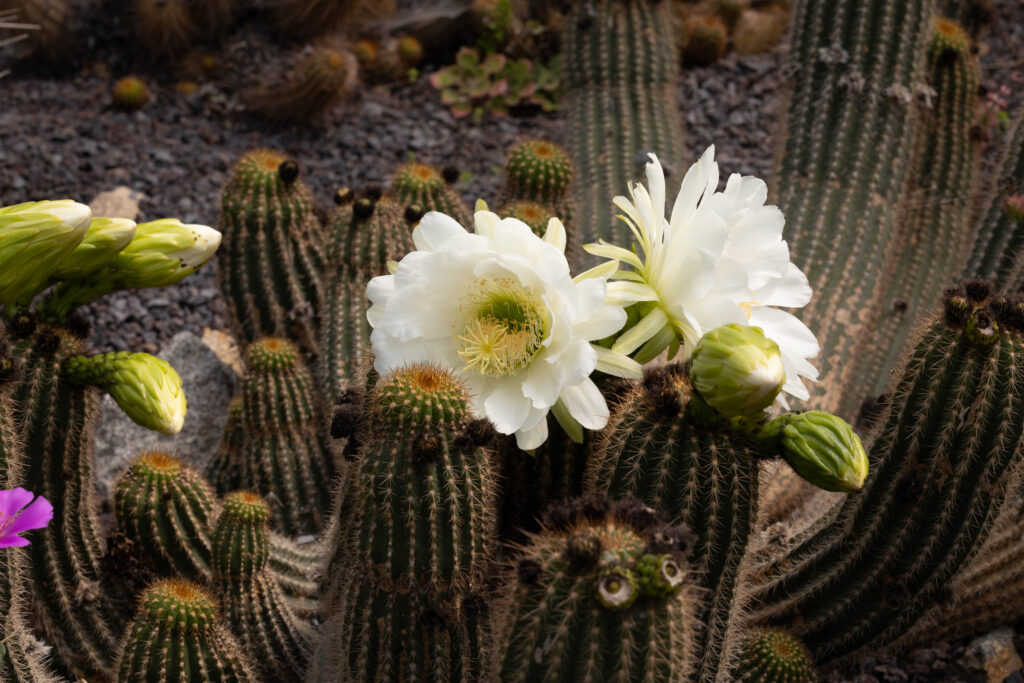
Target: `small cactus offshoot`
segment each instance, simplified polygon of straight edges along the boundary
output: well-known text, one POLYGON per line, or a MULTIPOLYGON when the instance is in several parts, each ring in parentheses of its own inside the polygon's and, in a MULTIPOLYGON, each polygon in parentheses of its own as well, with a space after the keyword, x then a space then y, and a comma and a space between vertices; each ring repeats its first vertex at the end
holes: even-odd
POLYGON ((135 111, 141 109, 149 102, 151 97, 149 88, 140 78, 133 76, 126 76, 117 81, 114 86, 112 92, 113 103, 117 108, 127 111, 135 111))
POLYGON ((699 66, 709 65, 722 58, 725 54, 728 41, 728 29, 725 23, 718 17, 714 15, 695 15, 685 21, 683 27, 683 37, 681 43, 684 64, 699 66))
POLYGON ((774 629, 756 629, 747 635, 741 647, 733 675, 733 680, 753 683, 815 683, 817 676, 813 658, 805 645, 797 638, 784 630, 774 629))

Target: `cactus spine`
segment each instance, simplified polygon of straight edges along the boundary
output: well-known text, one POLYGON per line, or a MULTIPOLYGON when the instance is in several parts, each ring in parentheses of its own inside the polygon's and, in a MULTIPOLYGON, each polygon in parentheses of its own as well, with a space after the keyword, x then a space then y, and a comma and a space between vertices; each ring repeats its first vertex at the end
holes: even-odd
POLYGON ((320 377, 324 385, 321 389, 332 406, 363 370, 370 357, 370 328, 366 315, 369 305, 365 291, 367 282, 374 276, 386 274, 388 260, 399 260, 415 248, 411 238, 411 226, 397 203, 387 196, 354 198, 349 196, 347 202, 342 204, 331 221, 329 250, 331 267, 321 340, 320 377))
POLYGON ((236 338, 247 344, 266 335, 281 335, 297 340, 309 351, 315 351, 317 322, 322 295, 320 288, 324 270, 322 229, 313 213, 311 191, 298 179, 299 169, 295 162, 271 151, 257 150, 243 155, 221 195, 221 230, 224 235, 220 266, 220 285, 232 315, 236 338))
POLYGON ((862 343, 855 355, 858 367, 844 390, 842 413, 855 416, 864 398, 876 396, 884 390, 889 377, 887 370, 895 366, 916 322, 934 305, 934 300, 944 287, 953 285, 969 247, 966 239, 975 173, 979 157, 974 133, 980 73, 976 58, 971 54, 971 41, 962 28, 947 19, 936 19, 927 62, 927 82, 935 92, 919 132, 921 151, 909 176, 908 203, 914 207, 901 223, 887 270, 888 283, 873 315, 875 332, 862 336, 862 343))
POLYGON ((438 211, 449 215, 465 227, 470 228, 472 224, 472 216, 467 206, 453 189, 447 184, 439 171, 430 165, 419 163, 409 163, 399 167, 392 178, 391 191, 402 206, 417 205, 424 211, 438 211))
POLYGON ((865 315, 881 299, 887 250, 894 240, 909 171, 915 167, 918 118, 913 106, 915 94, 921 92, 933 0, 800 0, 792 9, 790 74, 783 124, 787 133, 775 175, 777 202, 786 216, 786 236, 794 263, 807 274, 815 296, 800 313, 821 342, 820 380, 811 390, 817 408, 834 411, 855 359, 853 346, 871 320, 865 315), (880 52, 880 44, 892 47, 880 52))
POLYGON ((199 584, 180 579, 164 579, 153 584, 142 594, 136 619, 129 627, 116 668, 118 672, 117 681, 125 683, 176 681, 186 682, 215 681, 221 683, 255 683, 257 679, 235 640, 219 622, 214 598, 199 584))
POLYGON ((297 618, 289 609, 276 579, 268 568, 271 543, 269 525, 270 512, 265 502, 256 493, 236 492, 227 497, 214 534, 213 563, 218 591, 232 630, 265 680, 290 680, 304 672, 312 632, 311 627, 297 618))
POLYGON ((818 680, 813 660, 806 646, 797 638, 784 631, 776 629, 757 629, 750 633, 744 641, 733 676, 733 680, 756 683, 814 683, 818 680))
POLYGON ((678 77, 678 50, 673 41, 670 5, 640 0, 600 0, 590 3, 576 3, 564 36, 567 84, 566 107, 571 124, 570 149, 578 171, 575 194, 582 243, 590 243, 602 238, 616 244, 630 245, 633 237, 625 223, 615 219, 611 198, 623 193, 640 168, 645 151, 652 151, 672 165, 683 158, 682 127, 675 96, 678 77))
POLYGON ((652 509, 635 502, 614 503, 596 498, 552 507, 540 533, 531 535, 518 555, 516 571, 502 589, 503 597, 495 608, 495 646, 492 653, 493 679, 507 681, 687 681, 697 659, 692 642, 698 623, 695 593, 689 580, 685 556, 690 538, 685 529, 663 526, 652 509))
POLYGON ((992 280, 999 292, 1018 292, 1024 285, 1024 112, 1015 121, 1006 138, 1006 148, 993 181, 986 191, 986 201, 978 222, 973 251, 965 276, 992 280))
POLYGON ((98 414, 98 397, 94 389, 75 386, 63 377, 63 366, 69 357, 83 353, 83 343, 63 329, 44 326, 14 343, 13 354, 21 360, 23 377, 15 386, 16 419, 21 430, 26 464, 22 486, 46 498, 54 505, 54 517, 46 529, 38 531, 27 549, 26 577, 32 591, 32 607, 48 642, 54 647, 55 664, 66 672, 87 677, 110 675, 123 625, 119 611, 112 606, 101 586, 104 549, 93 499, 95 484, 93 473, 92 431, 98 414))
POLYGON ((914 346, 880 422, 881 428, 869 449, 870 474, 862 490, 849 494, 758 569, 754 616, 758 623, 788 625, 809 647, 821 665, 860 651, 890 645, 909 629, 935 604, 948 602, 948 582, 982 546, 1009 493, 1021 484, 1024 420, 1020 359, 1024 346, 1020 331, 1021 303, 989 298, 985 283, 971 282, 947 295, 944 319, 932 322, 914 346))
POLYGON ((329 504, 329 485, 335 474, 334 462, 325 439, 321 438, 320 422, 312 378, 302 362, 297 348, 285 339, 271 337, 255 341, 247 351, 247 373, 243 379, 243 402, 242 447, 246 468, 244 483, 265 495, 273 495, 280 503, 273 511, 274 526, 292 536, 320 531, 329 504))
POLYGON ((212 489, 198 473, 172 456, 158 451, 139 455, 115 486, 114 500, 119 530, 145 553, 159 576, 188 578, 208 582, 212 577, 210 562, 212 550, 211 528, 218 506, 212 489))
POLYGON ((413 365, 383 377, 369 392, 364 419, 367 431, 356 459, 359 467, 337 524, 328 603, 329 622, 318 679, 336 681, 479 681, 486 636, 478 599, 495 536, 495 478, 489 450, 475 446, 473 438, 461 430, 466 424, 469 397, 465 388, 451 372, 437 367, 413 365))
POLYGON ((679 365, 648 371, 642 386, 633 387, 613 413, 606 429, 600 434, 584 480, 584 491, 603 493, 617 499, 634 498, 685 522, 697 538, 690 561, 700 586, 705 590, 704 607, 698 611, 698 622, 705 624, 696 643, 696 680, 713 681, 727 673, 739 642, 743 604, 739 585, 749 566, 748 553, 758 514, 758 464, 754 454, 741 437, 733 437, 722 427, 702 427, 684 412, 694 393, 679 365))

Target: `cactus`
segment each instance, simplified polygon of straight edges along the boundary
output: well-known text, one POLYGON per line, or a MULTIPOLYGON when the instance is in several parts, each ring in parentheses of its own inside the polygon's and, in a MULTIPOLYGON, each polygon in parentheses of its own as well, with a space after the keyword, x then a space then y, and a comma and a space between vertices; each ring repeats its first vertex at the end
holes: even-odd
POLYGON ((409 163, 400 167, 394 174, 391 184, 391 191, 402 206, 417 205, 424 211, 439 211, 452 217, 465 227, 472 227, 472 217, 467 206, 458 195, 445 181, 441 174, 434 167, 420 163, 409 163))
POLYGON ((495 607, 495 646, 492 653, 493 680, 687 681, 697 660, 693 639, 699 627, 696 593, 689 578, 685 555, 691 539, 685 529, 660 524, 654 510, 635 502, 612 503, 598 498, 552 507, 540 533, 530 535, 528 543, 517 553, 515 573, 501 589, 503 597, 495 607))
POLYGON ((685 522, 698 538, 690 560, 694 576, 705 593, 704 606, 696 612, 698 622, 706 626, 697 634, 695 680, 712 681, 728 672, 740 637, 744 602, 739 587, 749 565, 748 550, 757 522, 759 469, 753 444, 748 444, 742 436, 733 436, 721 425, 706 426, 686 409, 694 393, 678 364, 647 371, 642 385, 633 387, 613 412, 607 428, 598 436, 584 479, 584 491, 602 493, 617 499, 634 498, 685 522))
POLYGON ((114 502, 119 530, 151 560, 157 575, 168 577, 176 576, 207 582, 213 577, 210 562, 212 550, 211 527, 219 506, 210 487, 197 472, 173 456, 160 452, 148 452, 137 457, 115 485, 114 502))
POLYGON ((386 195, 375 198, 376 191, 355 200, 349 193, 342 198, 352 200, 341 205, 332 219, 329 249, 331 267, 322 329, 319 373, 323 393, 332 406, 362 372, 370 357, 370 327, 365 314, 370 306, 366 296, 366 284, 373 276, 387 274, 387 261, 400 259, 413 248, 408 211, 404 217, 398 204, 386 195))
POLYGON ((242 448, 243 440, 243 400, 241 396, 235 396, 228 405, 228 414, 225 424, 222 439, 217 451, 207 464, 205 474, 210 483, 218 493, 223 494, 242 488, 246 470, 246 455, 242 448))
POLYGON ((475 445, 476 439, 465 431, 470 396, 452 372, 433 366, 412 365, 382 377, 369 392, 363 420, 366 425, 351 486, 337 520, 327 608, 329 619, 318 680, 369 681, 473 681, 481 679, 480 661, 487 641, 478 603, 484 575, 492 555, 495 532, 496 480, 490 451, 475 445))
POLYGON ((660 159, 671 161, 683 159, 682 127, 675 96, 678 78, 677 48, 673 41, 669 3, 640 2, 632 0, 600 0, 590 3, 576 3, 574 12, 569 16, 563 44, 568 91, 566 97, 571 133, 570 149, 578 172, 575 184, 576 225, 580 226, 582 244, 602 238, 619 245, 630 245, 633 236, 625 224, 615 219, 611 198, 622 193, 638 171, 647 151, 654 151, 660 159))
POLYGON ((985 542, 993 523, 1005 506, 1007 494, 1021 485, 1024 419, 1018 358, 1023 351, 1021 302, 990 298, 985 282, 970 282, 946 295, 944 317, 929 324, 915 344, 880 421, 881 429, 868 448, 871 468, 864 488, 847 496, 758 567, 754 617, 758 623, 785 625, 806 642, 820 665, 857 653, 891 645, 912 628, 933 605, 948 602, 949 582, 985 542))
POLYGON ((570 199, 575 168, 568 154, 552 141, 537 139, 518 143, 509 150, 504 168, 505 182, 501 201, 526 200, 549 206, 556 210, 556 215, 564 221, 570 221, 572 217, 570 199))
POLYGON ((116 667, 118 674, 116 680, 122 683, 160 683, 166 681, 216 681, 222 683, 255 683, 258 679, 235 640, 219 622, 215 598, 198 584, 180 579, 164 579, 153 584, 141 595, 137 616, 128 629, 116 667))
POLYGON ((757 629, 750 633, 743 642, 732 680, 756 683, 816 683, 817 675, 813 660, 807 648, 799 639, 784 631, 776 629, 757 629))
POLYGON ((132 10, 134 17, 134 27, 140 45, 149 53, 168 58, 181 57, 196 40, 198 28, 190 15, 188 0, 134 0, 132 10))
POLYGON ((322 115, 341 100, 342 96, 353 88, 358 67, 355 59, 349 52, 324 48, 316 48, 300 60, 293 70, 282 82, 272 85, 260 85, 243 91, 242 98, 247 108, 273 122, 281 124, 310 121, 322 115))
POLYGON ((758 54, 772 51, 776 48, 785 36, 789 25, 789 13, 786 7, 779 4, 774 4, 762 9, 748 9, 744 11, 733 28, 732 38, 734 50, 738 55, 758 54))
POLYGON ((371 4, 355 0, 287 0, 275 6, 273 17, 274 24, 281 33, 298 40, 306 40, 321 34, 331 32, 343 24, 358 25, 360 18, 370 18, 362 15, 382 17, 392 13, 395 7, 395 0, 382 0, 371 4))
MULTIPOLYGON (((16 683, 49 683, 57 680, 49 670, 39 646, 34 642, 29 630, 29 593, 25 590, 27 566, 26 550, 11 547, 0 550, 0 647, 0 680, 16 683)), ((15 422, 14 405, 11 399, 9 385, 4 382, 13 378, 13 360, 8 355, 9 348, 4 333, 0 329, 0 489, 10 489, 20 484, 25 460, 15 422)))
POLYGON ((286 604, 292 613, 301 618, 311 617, 319 613, 319 583, 320 567, 324 560, 325 544, 321 542, 299 545, 290 539, 271 532, 269 567, 280 587, 286 604))
POLYGON ((236 339, 247 344, 266 335, 281 335, 297 340, 308 351, 315 351, 317 322, 325 260, 321 255, 322 229, 313 213, 311 192, 298 178, 299 168, 295 162, 271 151, 256 150, 243 155, 221 195, 222 212, 221 223, 225 246, 220 269, 220 286, 231 312, 236 339))
POLYGON ((264 680, 292 680, 304 671, 312 635, 311 625, 300 620, 290 611, 278 582, 268 568, 271 544, 269 527, 270 511, 263 499, 251 492, 235 492, 227 497, 214 534, 213 563, 217 592, 232 630, 264 680))
POLYGON ((91 433, 98 415, 98 396, 94 389, 79 387, 67 381, 62 372, 67 359, 83 352, 83 342, 61 328, 41 326, 33 332, 30 316, 22 315, 15 325, 7 324, 12 336, 17 336, 10 353, 20 362, 22 379, 14 385, 15 415, 24 445, 23 487, 47 498, 54 505, 54 518, 45 530, 40 531, 26 550, 26 583, 31 586, 32 608, 48 643, 54 647, 55 665, 63 672, 87 677, 109 675, 123 625, 119 610, 110 602, 102 587, 104 545, 93 499, 95 487, 91 433))
POLYGON ((714 15, 696 15, 687 19, 683 25, 683 35, 680 42, 684 63, 697 66, 704 66, 709 65, 722 58, 725 54, 729 38, 727 25, 722 19, 714 15))
POLYGON ((516 200, 502 206, 497 210, 498 216, 514 218, 526 223, 537 236, 541 237, 545 234, 549 220, 557 215, 553 209, 535 202, 523 200, 516 200))
POLYGON ((835 411, 845 382, 856 360, 853 349, 858 340, 871 336, 867 313, 882 299, 887 250, 895 242, 907 182, 921 148, 917 134, 919 118, 913 105, 916 94, 923 92, 926 48, 931 37, 930 22, 933 0, 805 0, 793 6, 791 60, 782 125, 788 131, 775 173, 777 202, 786 217, 786 236, 794 263, 807 275, 815 296, 800 314, 821 342, 820 381, 810 389, 816 408, 835 411), (879 44, 892 47, 879 52, 879 44))
POLYGON ((970 39, 960 27, 946 19, 936 19, 928 52, 926 78, 936 93, 919 132, 922 150, 909 175, 908 203, 916 206, 902 223, 889 258, 887 284, 872 313, 874 333, 864 336, 855 356, 856 366, 844 388, 842 414, 855 415, 865 397, 878 395, 884 390, 889 377, 887 370, 895 366, 917 321, 930 308, 944 287, 953 285, 969 249, 967 225, 971 206, 973 184, 979 156, 974 133, 980 72, 976 58, 972 55, 970 39))
POLYGON ((151 97, 150 90, 140 78, 133 76, 126 76, 116 82, 112 90, 113 103, 118 108, 130 112, 141 109, 149 102, 151 97))
POLYGON ((952 19, 967 29, 971 35, 977 37, 983 28, 992 21, 993 13, 992 0, 938 0, 936 4, 940 15, 952 19))
POLYGON ((302 361, 297 348, 285 339, 271 337, 257 340, 247 350, 247 371, 242 382, 243 406, 241 451, 244 459, 243 483, 264 495, 274 497, 280 504, 275 506, 272 516, 274 526, 290 536, 320 531, 329 505, 329 482, 334 478, 335 468, 327 443, 320 435, 321 416, 318 411, 312 378, 302 361))
POLYGON ((1020 113, 1006 137, 1006 145, 991 183, 986 189, 985 205, 979 216, 973 251, 965 273, 966 277, 977 277, 993 281, 998 291, 1009 293, 1019 291, 1024 285, 1024 214, 1020 198, 1024 193, 1024 113, 1020 113))

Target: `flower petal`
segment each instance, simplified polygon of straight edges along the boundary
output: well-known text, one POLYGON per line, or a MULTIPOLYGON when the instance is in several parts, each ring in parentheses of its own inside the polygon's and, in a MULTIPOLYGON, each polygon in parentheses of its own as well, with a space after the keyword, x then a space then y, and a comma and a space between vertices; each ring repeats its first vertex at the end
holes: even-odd
POLYGON ((544 443, 548 437, 548 427, 546 419, 542 419, 534 426, 530 429, 521 429, 516 431, 515 434, 517 445, 521 450, 532 450, 538 447, 544 443))
POLYGON ((21 509, 27 505, 33 500, 34 494, 31 492, 21 487, 17 487, 9 490, 0 490, 0 514, 10 519, 16 516, 21 509))
POLYGON ((603 428, 607 423, 610 414, 606 401, 592 380, 588 379, 577 385, 563 388, 560 397, 571 416, 585 428, 594 430, 603 428))
POLYGON ((17 534, 34 529, 40 529, 46 527, 52 519, 54 513, 52 504, 43 496, 39 496, 26 507, 22 511, 6 529, 5 535, 17 534))
POLYGON ((512 434, 521 428, 530 412, 531 402, 523 393, 520 383, 507 381, 498 384, 490 394, 484 398, 483 404, 488 419, 492 422, 499 433, 506 434, 512 434))

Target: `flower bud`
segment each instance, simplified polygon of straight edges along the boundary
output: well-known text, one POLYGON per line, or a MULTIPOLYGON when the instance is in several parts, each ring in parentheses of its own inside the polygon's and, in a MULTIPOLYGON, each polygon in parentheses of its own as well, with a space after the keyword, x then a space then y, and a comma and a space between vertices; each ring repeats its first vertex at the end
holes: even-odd
POLYGON ((700 339, 692 355, 690 377, 694 387, 705 401, 725 416, 732 417, 760 418, 764 410, 772 404, 785 383, 785 370, 777 343, 765 337, 760 328, 733 324, 727 324, 711 330, 700 339))
POLYGON ((77 384, 86 384, 96 386, 108 392, 128 416, 139 425, 166 434, 177 434, 182 428, 187 407, 180 376, 166 361, 148 354, 122 351, 88 357, 76 356, 69 359, 66 368, 68 379, 77 384))
POLYGON ((782 456, 798 475, 821 489, 840 492, 851 492, 861 488, 868 473, 869 464, 867 456, 860 439, 849 424, 842 419, 824 411, 815 411, 783 415, 768 423, 761 432, 761 438, 769 440, 777 440, 782 456))
POLYGON ((75 249, 86 234, 91 216, 90 207, 70 200, 57 200, 25 203, 0 208, 0 304, 20 302, 29 303, 34 295, 44 288, 51 274, 75 249))
POLYGON ((92 219, 84 238, 69 256, 61 262, 50 278, 57 280, 76 280, 84 278, 107 264, 132 241, 136 231, 136 223, 130 219, 101 217, 92 219))

